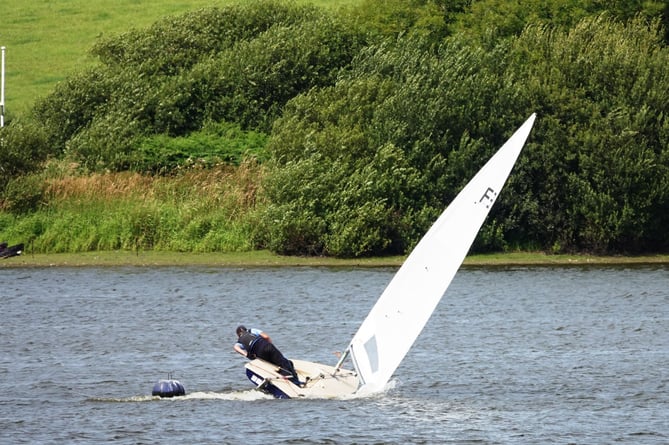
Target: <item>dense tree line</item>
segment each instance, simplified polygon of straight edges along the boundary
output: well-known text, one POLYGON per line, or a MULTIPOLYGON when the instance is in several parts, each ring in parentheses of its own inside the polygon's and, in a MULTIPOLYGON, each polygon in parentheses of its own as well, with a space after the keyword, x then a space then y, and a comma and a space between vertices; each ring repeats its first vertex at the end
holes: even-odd
POLYGON ((540 114, 538 123, 508 187, 478 239, 478 249, 537 248, 552 250, 623 251, 631 252, 667 246, 666 232, 669 176, 667 160, 668 101, 667 51, 660 41, 659 28, 640 19, 626 25, 601 17, 585 19, 565 32, 544 26, 529 26, 518 38, 506 39, 488 47, 474 47, 453 37, 434 49, 425 50, 422 40, 408 39, 366 49, 354 62, 352 71, 335 86, 293 99, 277 123, 270 144, 274 169, 266 184, 270 200, 267 231, 272 248, 289 252, 312 251, 351 256, 372 252, 404 252, 508 135, 534 109, 540 114))
MULTIPOLYGON (((669 56, 664 25, 669 2, 610 2, 603 13, 601 2, 550 1, 519 4, 497 0, 363 2, 354 10, 329 12, 314 7, 275 1, 197 11, 99 42, 92 50, 102 63, 63 82, 26 117, 14 120, 0 135, 4 198, 30 183, 25 174, 38 169, 44 159, 55 158, 76 162, 84 171, 133 171, 166 174, 196 159, 237 163, 245 156, 257 157, 267 166, 256 215, 255 245, 282 253, 357 256, 405 253, 474 173, 532 111, 538 112, 538 121, 510 181, 474 245, 476 250, 539 249, 555 252, 572 251, 637 253, 669 250, 669 118, 669 56)), ((27 200, 33 206, 44 205, 38 200, 27 200)))

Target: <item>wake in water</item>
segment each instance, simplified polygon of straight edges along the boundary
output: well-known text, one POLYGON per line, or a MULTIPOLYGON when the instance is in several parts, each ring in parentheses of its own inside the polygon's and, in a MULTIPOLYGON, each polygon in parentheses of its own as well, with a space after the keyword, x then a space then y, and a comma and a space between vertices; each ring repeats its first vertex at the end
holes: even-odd
MULTIPOLYGON (((93 397, 85 399, 91 402, 114 403, 123 403, 158 402, 175 403, 183 401, 202 400, 250 401, 265 400, 271 400, 275 399, 272 395, 264 393, 254 388, 246 390, 233 390, 220 392, 208 391, 196 391, 183 396, 171 397, 160 397, 147 394, 125 397, 93 397)), ((335 398, 328 399, 331 400, 353 400, 360 399, 381 398, 389 391, 395 388, 397 384, 397 380, 391 380, 381 392, 369 393, 355 393, 335 398)), ((307 400, 316 400, 312 398, 307 400)))
POLYGON ((130 402, 134 403, 143 402, 168 402, 177 403, 182 401, 203 400, 217 400, 240 401, 253 401, 257 400, 274 399, 271 395, 265 394, 254 389, 242 391, 218 392, 198 391, 181 396, 171 398, 148 395, 133 396, 118 398, 96 397, 87 399, 87 401, 95 402, 114 403, 123 403, 130 402))

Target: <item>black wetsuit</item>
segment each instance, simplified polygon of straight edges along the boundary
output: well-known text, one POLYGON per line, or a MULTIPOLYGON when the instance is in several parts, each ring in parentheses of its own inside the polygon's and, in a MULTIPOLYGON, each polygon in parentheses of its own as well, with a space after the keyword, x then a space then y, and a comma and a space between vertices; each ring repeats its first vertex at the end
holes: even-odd
POLYGON ((252 359, 259 358, 274 364, 281 368, 279 372, 283 375, 288 376, 294 376, 297 380, 297 373, 294 368, 292 361, 286 359, 280 351, 271 343, 264 338, 247 331, 239 337, 238 342, 243 345, 247 352, 247 358, 252 359))

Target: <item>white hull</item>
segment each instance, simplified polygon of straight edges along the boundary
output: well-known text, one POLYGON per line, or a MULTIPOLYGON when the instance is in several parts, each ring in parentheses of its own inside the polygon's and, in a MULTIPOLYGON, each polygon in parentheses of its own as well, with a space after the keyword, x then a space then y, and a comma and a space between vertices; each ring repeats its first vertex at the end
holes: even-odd
POLYGON ((301 387, 288 380, 278 372, 280 367, 256 358, 245 365, 249 379, 260 389, 279 398, 333 398, 342 397, 352 394, 358 389, 359 381, 355 372, 341 368, 335 372, 335 367, 318 363, 300 360, 293 360, 294 367, 298 374, 299 380, 305 384, 301 387))

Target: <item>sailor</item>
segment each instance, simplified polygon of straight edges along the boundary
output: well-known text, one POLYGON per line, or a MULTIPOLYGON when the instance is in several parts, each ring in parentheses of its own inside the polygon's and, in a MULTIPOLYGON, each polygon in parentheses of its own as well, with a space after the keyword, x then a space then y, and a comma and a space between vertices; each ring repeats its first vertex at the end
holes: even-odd
POLYGON ((300 385, 297 373, 291 360, 286 359, 276 346, 272 342, 268 334, 258 329, 247 329, 244 325, 237 326, 236 332, 238 339, 234 346, 235 351, 251 360, 258 358, 279 366, 279 372, 283 375, 291 378, 294 383, 300 385))

